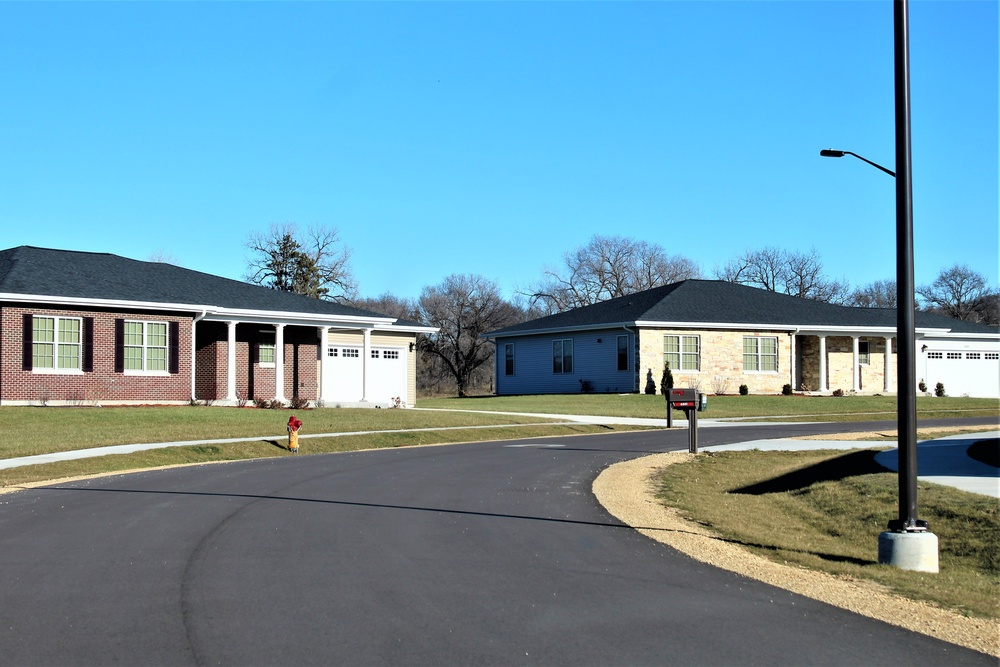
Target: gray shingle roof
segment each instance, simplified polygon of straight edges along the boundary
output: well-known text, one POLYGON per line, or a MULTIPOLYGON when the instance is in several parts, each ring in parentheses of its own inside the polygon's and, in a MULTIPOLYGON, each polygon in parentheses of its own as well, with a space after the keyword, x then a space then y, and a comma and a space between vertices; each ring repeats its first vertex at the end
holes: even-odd
POLYGON ((390 317, 353 307, 253 285, 164 263, 139 261, 111 254, 70 251, 21 246, 0 251, 0 294, 7 293, 22 295, 190 305, 205 305, 240 310, 252 310, 367 318, 385 318, 390 317))
MULTIPOLYGON (((777 293, 724 281, 704 280, 687 280, 537 319, 491 332, 490 337, 539 331, 652 322, 662 323, 767 326, 810 326, 896 328, 896 310, 847 307, 777 293)), ((926 313, 916 313, 917 327, 939 328, 968 333, 999 333, 1000 329, 926 313)))

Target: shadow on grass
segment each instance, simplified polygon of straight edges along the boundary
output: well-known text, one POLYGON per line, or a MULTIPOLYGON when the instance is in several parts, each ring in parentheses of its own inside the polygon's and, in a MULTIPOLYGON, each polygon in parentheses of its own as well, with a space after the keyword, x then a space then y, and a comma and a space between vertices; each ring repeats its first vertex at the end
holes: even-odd
POLYGON ((850 477, 887 472, 889 470, 875 462, 876 451, 860 451, 853 452, 784 474, 780 476, 751 485, 732 490, 731 493, 751 495, 759 495, 788 492, 803 489, 820 482, 841 480, 850 477))
POLYGON ((967 451, 969 457, 984 464, 1000 468, 1000 439, 995 438, 976 441, 972 444, 967 451))

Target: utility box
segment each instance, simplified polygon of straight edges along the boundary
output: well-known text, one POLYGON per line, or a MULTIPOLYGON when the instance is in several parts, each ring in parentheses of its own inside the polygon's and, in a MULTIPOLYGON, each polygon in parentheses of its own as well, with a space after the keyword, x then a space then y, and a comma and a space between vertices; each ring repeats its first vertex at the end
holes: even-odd
POLYGON ((708 395, 704 393, 700 393, 698 396, 698 404, 697 411, 703 411, 707 410, 708 404, 708 395))

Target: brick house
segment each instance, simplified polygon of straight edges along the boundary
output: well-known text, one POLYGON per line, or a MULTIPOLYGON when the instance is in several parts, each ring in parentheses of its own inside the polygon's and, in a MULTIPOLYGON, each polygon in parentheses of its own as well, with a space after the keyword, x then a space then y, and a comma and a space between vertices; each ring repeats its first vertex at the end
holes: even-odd
POLYGON ((269 289, 163 263, 138 261, 110 254, 76 252, 21 246, 0 252, 0 405, 79 404, 181 404, 196 400, 232 405, 255 399, 304 400, 319 406, 390 406, 397 401, 411 407, 416 401, 416 334, 436 331, 426 326, 335 303, 269 289))
MULTIPOLYGON (((864 394, 894 393, 896 310, 855 308, 798 298, 723 281, 687 280, 507 327, 486 335, 496 345, 495 386, 497 395, 582 392, 642 392, 651 379, 658 390, 665 361, 669 363, 677 387, 692 386, 709 393, 735 393, 744 383, 752 394, 777 394, 788 384, 796 391, 825 394, 839 389, 864 394)), ((917 377, 931 389, 942 381, 948 395, 1000 397, 1000 328, 924 313, 916 313, 917 377)))

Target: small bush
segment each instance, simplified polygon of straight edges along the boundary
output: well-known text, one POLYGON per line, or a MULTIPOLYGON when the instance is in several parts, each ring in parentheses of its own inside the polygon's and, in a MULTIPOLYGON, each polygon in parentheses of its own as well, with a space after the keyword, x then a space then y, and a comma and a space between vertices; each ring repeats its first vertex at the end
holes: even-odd
POLYGON ((943 397, 946 395, 945 390, 944 383, 938 382, 935 387, 934 393, 936 397, 943 397))
POLYGON ((270 406, 270 401, 271 400, 259 397, 254 397, 253 402, 254 406, 259 409, 268 409, 270 406))
POLYGON ((787 396, 789 396, 793 394, 793 390, 791 384, 785 384, 783 385, 782 390, 782 395, 787 396))
POLYGON ((836 397, 842 397, 845 395, 843 389, 838 388, 832 392, 832 395, 836 397))
POLYGON ((656 395, 656 386, 652 373, 651 369, 648 369, 646 382, 644 392, 647 395, 656 395))
POLYGON ((747 396, 749 393, 749 389, 747 385, 742 383, 739 387, 739 394, 742 396, 747 396))
POLYGON ((591 393, 594 391, 592 383, 590 381, 581 379, 579 381, 581 385, 581 392, 586 394, 587 393, 591 393))
POLYGON ((926 383, 922 380, 918 383, 918 388, 920 392, 925 393, 927 392, 927 387, 926 383))
POLYGON ((305 409, 309 407, 309 400, 302 397, 293 397, 290 401, 290 407, 293 409, 300 410, 305 409))
POLYGON ((661 380, 660 393, 663 395, 667 395, 669 389, 673 388, 674 384, 674 380, 668 362, 664 364, 664 368, 661 380))

